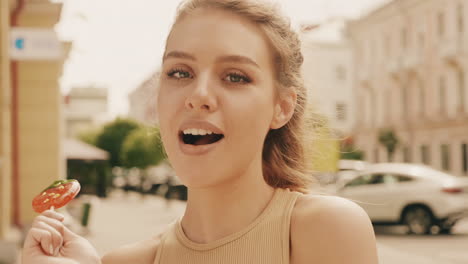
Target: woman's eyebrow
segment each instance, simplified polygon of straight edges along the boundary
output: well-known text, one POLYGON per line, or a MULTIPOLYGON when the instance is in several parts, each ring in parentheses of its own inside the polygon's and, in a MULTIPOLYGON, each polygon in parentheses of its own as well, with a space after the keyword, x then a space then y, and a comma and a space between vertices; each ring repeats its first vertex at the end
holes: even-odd
MULTIPOLYGON (((258 68, 260 68, 258 64, 256 62, 249 58, 245 56, 237 55, 225 55, 227 56, 222 56, 216 59, 216 63, 230 62, 246 64, 250 64, 257 67, 258 68)), ((164 56, 163 61, 164 61, 169 58, 188 59, 193 61, 197 60, 195 56, 186 52, 180 51, 171 51, 164 56)))
POLYGON ((196 57, 188 53, 180 51, 171 51, 164 56, 163 61, 164 61, 169 58, 176 58, 187 59, 191 60, 196 61, 196 57))
POLYGON ((227 55, 229 56, 225 56, 219 57, 216 61, 217 63, 226 62, 232 62, 237 63, 250 64, 257 67, 258 68, 260 68, 258 64, 256 62, 249 58, 244 56, 238 55, 227 55))

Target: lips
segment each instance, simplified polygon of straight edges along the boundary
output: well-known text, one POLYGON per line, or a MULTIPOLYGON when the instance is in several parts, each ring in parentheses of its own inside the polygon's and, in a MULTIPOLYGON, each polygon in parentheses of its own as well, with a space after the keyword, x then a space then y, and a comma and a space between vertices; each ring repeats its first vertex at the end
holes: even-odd
POLYGON ((204 154, 210 151, 223 142, 225 136, 223 131, 212 123, 202 120, 192 120, 184 122, 181 126, 178 133, 179 145, 182 152, 187 155, 199 155, 204 154), (191 134, 193 133, 185 134, 182 132, 187 129, 193 131, 193 129, 201 129, 213 132, 212 134, 196 135, 191 134))
POLYGON ((197 145, 202 145, 211 144, 216 142, 220 140, 225 136, 221 134, 215 134, 199 135, 185 134, 181 132, 179 134, 180 139, 184 144, 197 145))
POLYGON ((179 132, 181 132, 187 129, 194 129, 192 128, 198 129, 202 129, 211 131, 216 134, 220 134, 224 135, 224 132, 219 128, 213 124, 209 122, 202 120, 190 120, 183 123, 182 124, 179 129, 179 132))

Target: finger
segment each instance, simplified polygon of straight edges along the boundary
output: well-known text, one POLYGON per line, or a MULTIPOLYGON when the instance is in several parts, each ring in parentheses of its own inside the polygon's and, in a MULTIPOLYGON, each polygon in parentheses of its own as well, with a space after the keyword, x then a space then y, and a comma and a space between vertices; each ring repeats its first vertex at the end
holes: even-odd
POLYGON ((67 242, 65 241, 70 241, 74 239, 79 236, 70 230, 61 222, 55 219, 41 215, 37 217, 36 217, 33 223, 33 227, 36 227, 37 223, 42 221, 55 228, 61 234, 63 239, 63 243, 67 242))
POLYGON ((36 217, 34 222, 33 223, 33 227, 37 225, 37 223, 42 222, 43 222, 49 225, 54 228, 63 236, 64 234, 64 224, 58 220, 53 218, 48 217, 41 215, 37 217, 36 217))
POLYGON ((25 241, 24 248, 25 250, 37 248, 39 246, 45 254, 53 255, 52 236, 50 232, 44 229, 33 227, 29 231, 25 241))
POLYGON ((61 214, 53 210, 49 209, 49 210, 44 211, 41 215, 48 217, 53 218, 59 221, 63 221, 65 217, 61 214))
POLYGON ((63 226, 63 234, 62 232, 64 239, 64 241, 70 241, 80 237, 79 235, 75 234, 75 233, 65 226, 63 226))
POLYGON ((52 249, 50 249, 50 245, 47 249, 53 255, 57 254, 56 253, 61 247, 63 243, 63 237, 61 233, 53 227, 44 222, 38 222, 36 227, 47 231, 51 234, 51 243, 52 249))

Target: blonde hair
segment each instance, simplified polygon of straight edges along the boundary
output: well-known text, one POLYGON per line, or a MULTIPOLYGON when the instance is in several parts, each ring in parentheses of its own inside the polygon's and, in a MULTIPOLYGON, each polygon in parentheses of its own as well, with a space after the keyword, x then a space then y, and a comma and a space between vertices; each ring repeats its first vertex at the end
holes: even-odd
POLYGON ((274 60, 276 64, 276 80, 278 89, 295 88, 297 93, 297 103, 293 116, 287 124, 279 129, 269 131, 264 142, 263 157, 263 171, 265 182, 275 188, 286 188, 307 194, 314 183, 318 185, 317 181, 312 175, 307 157, 311 156, 312 152, 306 148, 311 146, 314 125, 315 127, 320 121, 320 115, 315 115, 308 109, 307 98, 307 90, 301 75, 301 68, 303 61, 300 41, 297 33, 292 30, 289 20, 279 14, 278 8, 270 3, 251 0, 186 0, 179 5, 174 25, 183 17, 200 8, 215 8, 229 11, 246 18, 260 27, 267 36, 274 51, 274 60))

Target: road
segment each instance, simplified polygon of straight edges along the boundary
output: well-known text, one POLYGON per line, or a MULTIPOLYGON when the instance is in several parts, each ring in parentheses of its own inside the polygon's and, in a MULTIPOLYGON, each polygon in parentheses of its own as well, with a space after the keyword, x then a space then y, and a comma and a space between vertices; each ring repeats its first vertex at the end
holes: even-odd
POLYGON ((380 264, 391 264, 395 263, 402 264, 417 264, 421 263, 428 264, 468 264, 468 220, 460 221, 454 228, 453 235, 409 236, 404 234, 401 228, 395 227, 382 227, 376 226, 375 229, 379 248, 380 264))
MULTIPOLYGON (((132 193, 127 194, 121 193, 113 193, 111 198, 99 200, 93 203, 93 209, 90 221, 90 233, 86 236, 95 246, 101 255, 110 250, 123 245, 146 239, 164 230, 167 225, 183 214, 185 203, 177 201, 172 202, 168 207, 164 199, 152 196, 143 197, 138 194, 132 193)), ((454 235, 409 236, 404 234, 399 227, 375 227, 380 264, 468 264, 468 221, 464 221, 455 226, 454 235)))

